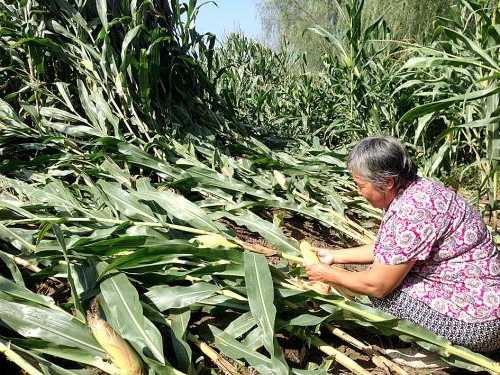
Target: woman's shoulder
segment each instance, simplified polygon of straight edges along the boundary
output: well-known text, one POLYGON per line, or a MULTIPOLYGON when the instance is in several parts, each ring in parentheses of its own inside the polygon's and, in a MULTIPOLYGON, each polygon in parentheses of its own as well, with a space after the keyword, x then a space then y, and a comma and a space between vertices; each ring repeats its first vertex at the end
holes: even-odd
POLYGON ((445 186, 442 182, 438 181, 425 177, 418 176, 415 181, 410 184, 407 190, 414 191, 422 191, 430 193, 438 191, 441 192, 447 191, 445 192, 453 193, 453 190, 445 186))
POLYGON ((455 194, 451 189, 447 188, 442 184, 427 178, 419 177, 409 185, 397 198, 393 205, 391 205, 391 210, 398 212, 404 211, 411 215, 420 214, 417 216, 433 217, 448 210, 454 199, 455 194))
POLYGON ((449 201, 455 197, 456 193, 451 189, 445 186, 440 182, 432 180, 428 178, 423 177, 419 177, 409 185, 405 190, 402 195, 403 199, 413 200, 415 203, 424 202, 431 200, 442 200, 449 201))

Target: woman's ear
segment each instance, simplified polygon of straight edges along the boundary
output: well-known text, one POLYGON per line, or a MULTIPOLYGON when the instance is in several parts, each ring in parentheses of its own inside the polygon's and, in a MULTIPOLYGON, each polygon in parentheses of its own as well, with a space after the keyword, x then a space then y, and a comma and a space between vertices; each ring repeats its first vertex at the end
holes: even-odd
POLYGON ((390 191, 396 188, 396 182, 394 177, 388 177, 386 180, 385 189, 386 191, 390 191))

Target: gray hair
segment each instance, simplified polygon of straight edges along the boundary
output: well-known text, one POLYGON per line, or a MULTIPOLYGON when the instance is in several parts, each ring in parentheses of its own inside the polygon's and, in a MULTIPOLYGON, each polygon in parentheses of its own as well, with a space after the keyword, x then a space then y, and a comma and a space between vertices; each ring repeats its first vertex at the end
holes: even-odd
POLYGON ((415 165, 410 158, 404 147, 396 138, 387 136, 376 136, 364 138, 353 147, 348 157, 347 166, 351 173, 355 173, 374 184, 376 188, 383 190, 388 178, 394 178, 396 191, 403 189, 411 182, 417 178, 417 170, 415 165))

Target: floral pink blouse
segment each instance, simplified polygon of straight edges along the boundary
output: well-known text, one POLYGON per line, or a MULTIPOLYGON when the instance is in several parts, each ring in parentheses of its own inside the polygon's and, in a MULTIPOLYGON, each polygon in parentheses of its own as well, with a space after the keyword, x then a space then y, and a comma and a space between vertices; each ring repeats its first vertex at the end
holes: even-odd
POLYGON ((383 218, 375 245, 374 252, 376 261, 385 264, 399 264, 416 259, 415 265, 400 285, 401 291, 447 316, 466 322, 482 322, 500 319, 500 253, 496 248, 489 232, 479 214, 462 198, 454 192, 440 184, 424 178, 419 178, 408 187, 392 201, 383 218))

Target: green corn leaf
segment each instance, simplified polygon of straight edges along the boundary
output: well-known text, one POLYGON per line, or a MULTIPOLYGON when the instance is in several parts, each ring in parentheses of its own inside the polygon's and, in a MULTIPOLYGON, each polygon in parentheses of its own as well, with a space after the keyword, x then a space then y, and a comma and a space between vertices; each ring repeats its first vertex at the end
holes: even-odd
MULTIPOLYGON (((22 353, 23 357, 28 358, 29 363, 33 364, 37 364, 44 374, 65 375, 76 375, 76 371, 65 369, 42 357, 40 354, 46 354, 41 351, 34 349, 33 346, 39 347, 51 344, 38 340, 34 346, 33 344, 33 339, 14 339, 0 338, 0 346, 4 346, 18 353, 22 353)), ((106 372, 114 375, 118 375, 116 368, 106 362, 103 357, 99 357, 85 352, 80 349, 75 349, 67 347, 62 347, 52 346, 55 352, 54 356, 71 360, 81 364, 85 364, 99 368, 106 372), (56 355, 61 352, 75 353, 77 355, 73 356, 69 355, 67 358, 56 355)), ((53 353, 46 353, 51 355, 53 353)))
POLYGON ((257 327, 252 330, 245 338, 242 343, 255 351, 259 349, 263 346, 263 337, 261 328, 257 326, 257 327))
POLYGON ((236 339, 243 335, 253 328, 257 323, 256 319, 253 317, 252 312, 246 312, 230 323, 224 330, 225 333, 236 339))
POLYGON ((0 319, 3 323, 23 336, 34 338, 39 338, 58 345, 69 346, 75 348, 101 356, 106 355, 95 340, 87 326, 80 322, 73 316, 65 312, 52 309, 5 301, 0 299, 0 319))
POLYGON ((185 340, 186 331, 188 327, 190 316, 190 311, 188 310, 178 314, 173 314, 171 317, 171 326, 173 334, 171 337, 171 341, 173 346, 176 357, 181 369, 187 373, 190 373, 191 369, 191 361, 192 353, 191 349, 189 345, 185 340))
POLYGON ((267 373, 272 373, 270 360, 261 354, 242 344, 223 331, 214 326, 210 325, 209 327, 215 339, 215 345, 223 354, 235 360, 245 359, 251 366, 257 369, 263 370, 267 373))
POLYGON ((36 247, 31 243, 24 238, 18 233, 19 229, 14 229, 7 227, 0 223, 0 238, 10 243, 14 246, 18 244, 20 248, 28 251, 32 252, 36 251, 36 247))
POLYGON ((127 66, 127 51, 130 44, 137 35, 142 28, 142 25, 138 25, 128 31, 123 40, 121 52, 121 63, 120 70, 123 72, 127 66))
POLYGON ((40 305, 44 306, 51 309, 60 310, 56 305, 52 298, 38 294, 34 293, 28 289, 15 283, 4 277, 0 275, 0 291, 13 297, 17 299, 31 302, 40 305))
POLYGON ((324 320, 328 318, 328 316, 326 316, 322 317, 306 313, 307 314, 302 314, 291 319, 288 322, 289 325, 300 326, 315 326, 322 323, 324 320))
POLYGON ((42 107, 40 110, 40 115, 46 117, 53 119, 71 122, 80 122, 85 124, 90 125, 87 120, 82 117, 60 109, 53 107, 42 107))
POLYGON ((245 211, 244 213, 237 215, 233 215, 228 213, 224 213, 224 216, 240 225, 247 227, 251 231, 257 232, 268 241, 282 251, 289 254, 299 254, 298 246, 298 242, 285 236, 282 231, 271 223, 263 219, 249 211, 245 211))
POLYGON ((108 29, 107 9, 107 4, 106 0, 96 0, 96 5, 100 21, 103 26, 103 27, 106 32, 108 29))
POLYGON ((498 60, 490 56, 487 51, 486 51, 479 45, 477 41, 473 40, 468 37, 462 32, 457 31, 444 26, 443 30, 452 37, 464 42, 469 49, 471 51, 475 54, 482 59, 486 66, 488 65, 498 72, 499 66, 498 60))
POLYGON ((174 308, 184 308, 208 298, 217 293, 220 289, 214 285, 206 283, 197 283, 188 287, 174 286, 176 287, 163 286, 158 286, 152 287, 146 295, 160 311, 163 311, 174 308))
POLYGON ((169 191, 162 191, 164 192, 148 193, 135 193, 134 196, 139 199, 156 202, 159 205, 172 216, 197 228, 218 233, 222 227, 211 220, 205 211, 179 194, 169 191))
POLYGON ((100 286, 103 297, 111 316, 106 317, 110 319, 110 323, 122 337, 130 341, 137 351, 147 357, 152 357, 160 363, 165 364, 161 334, 158 330, 148 319, 144 317, 142 307, 139 301, 139 296, 135 288, 124 274, 118 274, 104 280, 100 286))
POLYGON ((25 286, 24 280, 22 275, 16 263, 15 262, 9 254, 5 252, 0 250, 0 258, 5 264, 8 268, 15 282, 19 287, 24 288, 25 286))
POLYGON ((70 285, 71 293, 75 310, 77 316, 81 321, 85 322, 85 313, 82 306, 79 296, 76 290, 72 272, 71 265, 66 247, 66 242, 63 234, 58 224, 53 224, 52 229, 60 246, 63 253, 66 264, 67 270, 67 275, 68 281, 70 285))
POLYGON ((407 112, 400 118, 399 123, 404 123, 425 115, 431 113, 447 108, 453 104, 483 98, 494 94, 499 92, 500 88, 496 87, 472 92, 466 94, 453 96, 453 97, 421 105, 414 108, 407 112))
POLYGON ((245 252, 245 282, 247 289, 247 294, 251 311, 253 316, 256 320, 263 333, 263 339, 264 345, 269 353, 273 356, 274 350, 274 346, 273 342, 274 334, 274 325, 276 309, 273 303, 274 296, 273 283, 267 260, 263 255, 247 252, 245 252))
POLYGON ((159 222, 150 208, 146 205, 140 202, 134 195, 123 190, 118 184, 105 182, 106 181, 99 181, 99 185, 107 196, 112 207, 122 215, 128 218, 148 221, 153 222, 159 222))

